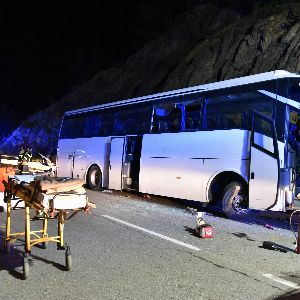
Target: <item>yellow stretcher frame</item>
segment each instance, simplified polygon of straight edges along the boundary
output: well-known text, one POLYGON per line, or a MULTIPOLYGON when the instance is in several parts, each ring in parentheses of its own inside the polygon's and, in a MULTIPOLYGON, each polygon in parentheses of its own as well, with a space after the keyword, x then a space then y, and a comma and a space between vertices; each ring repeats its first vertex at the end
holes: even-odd
POLYGON ((30 191, 10 179, 9 182, 3 181, 5 187, 4 198, 7 205, 6 223, 5 248, 6 253, 9 254, 11 246, 19 237, 24 236, 25 238, 25 243, 23 259, 23 278, 27 279, 29 275, 29 258, 32 246, 41 243, 42 248, 46 248, 47 242, 57 242, 57 250, 65 250, 65 256, 66 270, 71 270, 72 266, 72 260, 70 246, 64 243, 64 223, 83 209, 72 209, 73 212, 68 219, 66 210, 57 210, 57 214, 55 218, 50 218, 49 213, 44 213, 43 217, 38 219, 43 220, 43 227, 41 230, 31 231, 31 224, 30 209, 41 210, 45 209, 42 205, 34 201, 34 196, 30 191), (24 201, 25 207, 24 209, 25 213, 25 231, 11 233, 11 225, 12 199, 16 196, 21 199, 18 201, 24 201), (48 236, 48 219, 57 219, 58 223, 58 230, 56 236, 48 236), (32 240, 31 236, 35 236, 32 240))

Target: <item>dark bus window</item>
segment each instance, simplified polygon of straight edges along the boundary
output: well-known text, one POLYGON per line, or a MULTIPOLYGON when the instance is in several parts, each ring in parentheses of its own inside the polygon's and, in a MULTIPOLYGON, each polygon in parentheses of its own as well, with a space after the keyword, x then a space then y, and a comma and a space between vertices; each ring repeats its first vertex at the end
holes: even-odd
POLYGON ((149 133, 150 131, 151 118, 152 110, 152 106, 149 102, 147 105, 131 109, 131 115, 135 120, 135 124, 132 129, 132 132, 136 134, 140 134, 149 133))
POLYGON ((92 137, 99 136, 100 134, 100 128, 102 124, 100 113, 98 111, 96 112, 87 113, 85 116, 85 121, 84 136, 87 137, 92 137))
POLYGON ((99 135, 102 136, 109 136, 113 134, 114 120, 114 113, 111 111, 104 111, 100 110, 101 118, 101 123, 99 135))
POLYGON ((289 80, 288 89, 288 93, 287 97, 295 101, 299 102, 299 107, 297 108, 300 108, 300 79, 298 78, 290 78, 289 80))
POLYGON ((176 132, 181 131, 182 127, 182 105, 180 104, 175 104, 175 105, 170 112, 168 116, 168 131, 171 132, 176 132))
POLYGON ((262 136, 267 136, 271 138, 273 138, 273 131, 272 122, 270 122, 262 118, 255 114, 254 115, 254 119, 253 128, 254 132, 253 141, 255 145, 266 150, 270 153, 273 154, 275 153, 275 149, 273 143, 273 139, 268 141, 262 136))
POLYGON ((204 129, 235 129, 233 128, 247 129, 251 129, 252 113, 255 110, 272 119, 274 107, 274 101, 270 98, 258 92, 243 92, 245 93, 229 94, 213 97, 209 97, 206 99, 205 114, 203 125, 204 129))
POLYGON ((151 132, 155 133, 172 132, 177 132, 181 131, 183 123, 183 116, 182 112, 183 108, 182 104, 166 104, 155 107, 154 107, 152 123, 151 130, 151 132))
POLYGON ((201 104, 198 100, 197 102, 193 102, 191 103, 185 104, 185 126, 184 130, 188 131, 199 130, 200 128, 200 118, 201 104))
POLYGON ((130 119, 128 119, 128 115, 125 110, 120 112, 116 112, 114 118, 113 135, 126 135, 128 127, 132 125, 130 123, 130 119))
POLYGON ((65 116, 63 120, 60 136, 60 138, 65 139, 79 138, 84 136, 84 130, 85 120, 83 115, 71 115, 69 116, 65 116))
POLYGON ((270 123, 265 120, 261 118, 255 118, 254 121, 254 125, 253 123, 254 128, 254 132, 256 132, 265 135, 269 137, 272 137, 272 128, 270 124, 270 123))
POLYGON ((282 142, 284 142, 285 132, 286 111, 286 105, 283 103, 279 101, 277 101, 275 107, 276 112, 275 123, 276 131, 277 135, 277 139, 282 142))
POLYGON ((150 129, 151 116, 152 106, 148 105, 138 106, 127 107, 123 109, 116 110, 114 114, 114 120, 113 135, 121 135, 138 134, 149 133, 150 129))

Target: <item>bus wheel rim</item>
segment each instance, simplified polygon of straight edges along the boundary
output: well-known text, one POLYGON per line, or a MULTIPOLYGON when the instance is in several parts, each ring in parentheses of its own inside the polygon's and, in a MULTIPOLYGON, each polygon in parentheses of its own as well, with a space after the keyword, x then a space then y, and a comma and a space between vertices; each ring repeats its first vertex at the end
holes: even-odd
POLYGON ((235 197, 235 201, 233 201, 233 206, 234 210, 240 213, 245 213, 249 210, 248 209, 243 207, 242 203, 244 202, 245 198, 243 195, 236 195, 235 197))
POLYGON ((90 178, 91 182, 93 185, 97 185, 98 181, 98 174, 97 170, 94 170, 91 174, 90 178))

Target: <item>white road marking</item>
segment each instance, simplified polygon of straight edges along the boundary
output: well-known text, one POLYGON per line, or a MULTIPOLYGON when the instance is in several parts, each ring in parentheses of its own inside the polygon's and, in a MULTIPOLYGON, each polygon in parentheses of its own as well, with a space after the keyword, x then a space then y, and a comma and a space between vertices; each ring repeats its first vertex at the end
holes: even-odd
POLYGON ((107 215, 101 215, 104 217, 114 221, 125 225, 136 229, 147 233, 155 236, 166 240, 174 243, 185 247, 196 251, 202 250, 201 249, 194 246, 169 237, 155 232, 144 228, 130 223, 124 221, 117 218, 112 217, 107 215))
POLYGON ((263 274, 263 276, 280 283, 287 286, 295 289, 299 289, 300 287, 300 285, 286 280, 282 279, 271 274, 263 274))

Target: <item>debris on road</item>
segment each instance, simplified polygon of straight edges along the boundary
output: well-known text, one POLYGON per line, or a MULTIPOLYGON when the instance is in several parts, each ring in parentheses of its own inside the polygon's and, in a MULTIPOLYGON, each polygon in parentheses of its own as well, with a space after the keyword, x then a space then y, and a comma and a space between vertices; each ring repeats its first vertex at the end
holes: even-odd
POLYGON ((204 214, 203 212, 197 212, 196 223, 195 235, 196 235, 202 238, 212 238, 213 236, 213 229, 211 225, 210 224, 206 224, 203 218, 204 214))
POLYGON ((197 209, 191 208, 192 207, 187 207, 186 210, 190 212, 191 214, 192 212, 192 216, 193 215, 197 214, 197 209))
POLYGON ((268 224, 265 224, 265 226, 268 230, 269 229, 273 230, 274 229, 272 225, 268 224))
MULTIPOLYGON (((40 172, 51 172, 54 174, 56 169, 56 165, 55 164, 51 162, 51 160, 39 152, 38 154, 41 157, 32 160, 28 162, 28 166, 29 172, 39 173, 40 172)), ((17 169, 18 165, 18 157, 10 155, 6 155, 2 154, 0 157, 0 162, 1 166, 11 166, 17 169)))
POLYGON ((262 247, 266 249, 271 250, 287 253, 288 251, 295 252, 294 250, 281 245, 275 243, 270 241, 264 241, 262 247))

